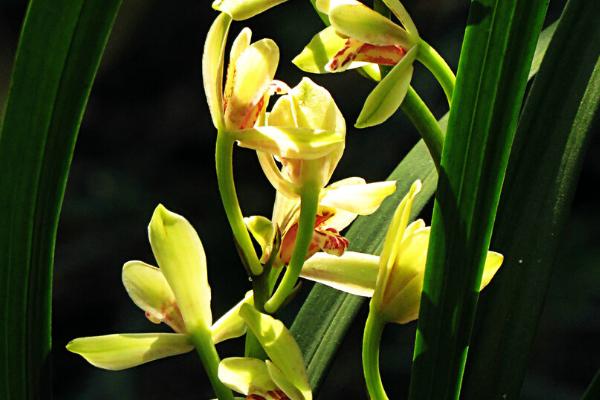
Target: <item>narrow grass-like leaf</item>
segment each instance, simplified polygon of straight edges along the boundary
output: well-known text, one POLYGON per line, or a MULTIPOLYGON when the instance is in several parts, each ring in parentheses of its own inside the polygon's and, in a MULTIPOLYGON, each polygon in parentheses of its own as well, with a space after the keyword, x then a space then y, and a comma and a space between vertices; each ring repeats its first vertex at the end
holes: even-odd
MULTIPOLYGON (((317 389, 335 353, 365 298, 350 295, 322 285, 316 284, 312 290, 295 320, 291 330, 296 337, 303 351, 312 388, 317 389)), ((371 216, 359 217, 346 235, 350 240, 350 249, 375 254, 379 252, 389 221, 398 203, 406 193, 413 179, 431 176, 430 180, 437 179, 437 172, 425 145, 421 140, 387 179, 398 179, 402 182, 394 196, 384 202, 378 212, 371 216), (368 229, 368 233, 363 234, 363 229, 368 229)), ((553 24, 543 32, 537 45, 534 58, 541 60, 547 48, 547 44, 554 32, 553 24)), ((414 216, 416 216, 433 195, 433 191, 427 189, 427 183, 417 198, 413 208, 414 216)), ((532 63, 529 77, 536 75, 540 63, 532 63)), ((443 132, 446 128, 448 113, 439 122, 443 132)))
POLYGON ((518 398, 554 264, 553 260, 560 245, 560 235, 566 222, 594 117, 598 112, 600 101, 600 26, 597 22, 600 8, 596 3, 583 0, 571 0, 565 10, 529 95, 521 118, 512 151, 498 213, 492 247, 505 255, 505 264, 484 295, 478 309, 471 350, 475 357, 469 359, 462 392, 466 399, 497 398, 518 398))
POLYGON ((458 399, 475 313, 484 260, 489 246, 501 189, 534 50, 546 11, 547 2, 542 0, 485 0, 472 2, 458 69, 457 80, 441 162, 441 170, 432 220, 431 236, 415 345, 409 399, 458 399))
POLYGON ((18 46, 0 139, 0 254, 0 290, 3 296, 1 308, 0 343, 0 399, 24 399, 47 398, 51 392, 49 371, 52 265, 57 225, 69 168, 79 126, 94 77, 121 0, 32 0, 29 5, 18 46))

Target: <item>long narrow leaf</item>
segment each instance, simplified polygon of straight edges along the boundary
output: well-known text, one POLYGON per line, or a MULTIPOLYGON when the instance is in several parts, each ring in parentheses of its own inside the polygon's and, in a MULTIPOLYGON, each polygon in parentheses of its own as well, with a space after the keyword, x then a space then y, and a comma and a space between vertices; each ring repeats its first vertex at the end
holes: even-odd
POLYGON ((121 0, 32 0, 29 6, 22 30, 13 72, 0 139, 0 289, 3 297, 0 330, 0 399, 48 398, 51 391, 49 369, 52 265, 57 224, 77 133, 94 77, 121 0))
POLYGON ((600 370, 598 370, 595 375, 593 379, 583 395, 581 399, 582 400, 591 400, 598 399, 600 396, 600 370))
POLYGON ((560 235, 566 222, 594 117, 600 102, 600 26, 597 22, 600 16, 598 4, 584 0, 571 0, 568 4, 529 95, 520 121, 508 167, 505 186, 498 212, 492 247, 505 254, 505 263, 479 305, 471 350, 475 356, 469 360, 463 390, 466 399, 494 398, 518 398, 527 366, 529 355, 542 309, 553 267, 553 261, 560 243, 560 235), (574 42, 573 38, 586 38, 574 42))
MULTIPOLYGON (((298 339, 308 366, 308 372, 312 387, 317 389, 335 353, 365 299, 350 295, 317 283, 312 290, 302 307, 292 327, 292 331, 298 339)), ((402 162, 406 166, 401 171, 399 167, 387 178, 403 180, 405 188, 403 192, 399 187, 395 196, 385 202, 377 213, 372 216, 359 217, 346 236, 350 239, 350 249, 378 254, 387 226, 387 221, 392 215, 394 208, 405 194, 411 179, 422 176, 438 175, 424 144, 421 140, 411 151, 402 162), (361 234, 362 228, 368 228, 375 236, 361 234), (379 223, 374 223, 376 216, 379 223)), ((543 32, 536 48, 534 59, 542 60, 548 43, 554 32, 554 23, 543 32)), ((420 211, 432 196, 433 192, 421 192, 416 200, 424 204, 415 204, 420 211)), ((540 63, 533 62, 529 76, 532 77, 537 73, 540 63)), ((447 113, 439 122, 445 132, 447 113)))
POLYGON ((547 2, 540 0, 485 0, 472 2, 458 69, 456 85, 441 162, 441 170, 434 208, 430 241, 415 345, 409 399, 428 400, 457 399, 459 395, 485 258, 489 246, 501 189, 534 50, 547 8, 547 2))

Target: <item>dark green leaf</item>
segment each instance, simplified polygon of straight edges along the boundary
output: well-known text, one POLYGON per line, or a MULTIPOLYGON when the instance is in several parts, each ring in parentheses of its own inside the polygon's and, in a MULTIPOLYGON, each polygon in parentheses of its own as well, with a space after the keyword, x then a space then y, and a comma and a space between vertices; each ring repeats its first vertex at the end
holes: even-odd
POLYGON ((553 262, 576 186, 592 123, 600 101, 600 26, 597 22, 600 16, 598 3, 581 0, 573 0, 568 3, 528 97, 519 125, 510 159, 506 180, 498 212, 492 247, 505 255, 504 264, 488 290, 483 295, 478 310, 471 351, 474 357, 470 358, 463 386, 463 394, 467 399, 495 398, 518 398, 526 370, 531 347, 542 310, 553 266, 553 262))
MULTIPOLYGON (((304 354, 312 387, 317 389, 335 353, 364 300, 363 298, 354 296, 317 284, 313 289, 301 309, 292 327, 292 331, 297 338, 304 354)), ((388 179, 401 179, 403 184, 392 199, 388 199, 375 215, 358 218, 346 236, 350 239, 350 248, 355 251, 362 251, 377 254, 380 250, 381 245, 390 217, 401 198, 405 195, 412 180, 418 177, 437 176, 434 165, 424 144, 421 140, 411 151, 400 165, 405 165, 401 170, 398 166, 388 179), (373 237, 361 234, 361 229, 366 228, 375 233, 373 237), (374 224, 375 218, 379 221, 379 225, 374 224)), ((544 31, 536 48, 535 59, 542 59, 547 47, 547 42, 554 32, 553 25, 544 31)), ((418 195, 416 200, 425 202, 416 204, 412 211, 420 211, 434 193, 425 190, 418 195)), ((447 113, 439 122, 443 131, 446 131, 447 113)), ((534 76, 540 63, 532 63, 530 76, 534 76)))
POLYGON ((543 0, 483 0, 472 2, 460 58, 456 83, 441 162, 440 177, 435 201, 425 277, 416 337, 409 398, 415 400, 430 400, 457 399, 459 395, 476 308, 484 261, 489 246, 498 203, 530 66, 548 3, 543 0))
POLYGON ((600 370, 598 370, 595 375, 592 381, 586 390, 581 399, 582 400, 592 400, 600 398, 600 370))
POLYGON ((0 288, 3 297, 0 330, 0 399, 22 399, 47 398, 51 392, 49 369, 52 265, 57 224, 73 150, 79 126, 95 74, 121 0, 32 0, 29 5, 18 47, 0 138, 0 288))

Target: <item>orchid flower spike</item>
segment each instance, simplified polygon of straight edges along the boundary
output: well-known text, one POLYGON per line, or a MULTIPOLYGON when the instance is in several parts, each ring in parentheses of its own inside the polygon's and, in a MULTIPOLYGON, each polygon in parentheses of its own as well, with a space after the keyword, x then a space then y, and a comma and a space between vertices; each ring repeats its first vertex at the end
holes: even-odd
POLYGON ((212 5, 213 9, 226 13, 234 20, 239 21, 248 19, 288 0, 215 0, 212 5))
POLYGON ((380 124, 386 120, 397 110, 407 93, 413 73, 413 63, 416 58, 420 39, 416 27, 403 5, 397 0, 384 0, 384 2, 401 23, 401 26, 356 0, 317 0, 316 5, 317 9, 328 16, 331 25, 317 34, 299 55, 293 60, 294 64, 304 71, 315 73, 341 72, 349 69, 361 67, 374 80, 381 81, 370 94, 366 101, 355 125, 358 129, 380 124), (393 66, 385 78, 381 79, 380 65, 393 66))
MULTIPOLYGON (((430 227, 426 227, 423 219, 408 224, 413 201, 421 188, 421 181, 416 181, 397 208, 387 232, 381 256, 376 256, 354 252, 346 252, 342 257, 334 257, 328 254, 318 253, 305 262, 301 276, 349 293, 373 298, 371 305, 385 321, 403 324, 416 320, 418 316, 430 233, 430 227)), ((489 250, 485 263, 480 289, 485 288, 503 263, 503 255, 489 250)))
MULTIPOLYGON (((341 180, 331 184, 321 191, 313 236, 306 258, 320 251, 340 257, 345 251, 349 244, 348 240, 339 233, 351 224, 358 215, 369 215, 377 210, 385 198, 394 193, 396 186, 396 181, 377 182, 367 184, 363 178, 354 177, 341 180)), ((293 254, 297 233, 300 208, 300 201, 296 198, 289 198, 278 192, 273 211, 273 223, 262 217, 252 217, 247 219, 247 226, 263 249, 263 257, 269 258, 270 242, 260 239, 265 237, 258 228, 258 218, 262 218, 263 231, 267 231, 267 221, 271 227, 266 236, 272 238, 276 228, 281 232, 281 242, 277 259, 279 264, 288 265, 293 254)))
POLYGON ((160 268, 138 261, 129 261, 123 266, 122 281, 129 296, 151 322, 158 324, 162 322, 170 326, 175 333, 114 334, 101 336, 76 338, 67 344, 67 349, 85 358, 88 362, 97 367, 110 370, 119 370, 132 367, 158 359, 189 352, 194 349, 189 336, 193 331, 205 329, 215 343, 241 336, 246 332, 245 323, 237 313, 245 302, 252 302, 252 298, 248 296, 213 324, 210 303, 211 294, 206 271, 206 259, 202 244, 195 230, 187 220, 159 205, 155 211, 148 229, 151 246, 160 268))
POLYGON ((247 357, 240 357, 228 358, 221 361, 218 371, 219 378, 226 386, 239 393, 245 394, 247 399, 258 400, 312 400, 312 394, 300 349, 291 334, 281 321, 277 320, 270 316, 259 312, 252 306, 245 303, 241 308, 239 314, 244 320, 263 348, 269 359, 265 361, 259 359, 247 357))

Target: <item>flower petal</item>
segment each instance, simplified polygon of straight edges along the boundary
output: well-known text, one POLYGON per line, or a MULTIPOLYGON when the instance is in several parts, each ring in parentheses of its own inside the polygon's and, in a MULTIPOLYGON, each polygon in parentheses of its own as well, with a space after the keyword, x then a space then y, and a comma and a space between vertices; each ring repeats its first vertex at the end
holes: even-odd
POLYGON ((188 341, 187 336, 183 334, 167 333, 148 333, 146 334, 114 334, 102 336, 76 338, 68 343, 66 347, 69 351, 80 355, 91 364, 99 368, 111 370, 120 370, 140 365, 158 359, 185 353, 190 351, 194 348, 188 341))
POLYGON ((244 303, 253 304, 253 296, 251 291, 245 294, 245 298, 239 302, 214 323, 211 328, 211 334, 214 344, 222 342, 229 339, 240 337, 246 333, 246 324, 239 314, 239 311, 244 303))
POLYGON ((244 218, 245 225, 254 238, 258 243, 262 251, 261 262, 265 262, 268 260, 276 233, 276 229, 273 223, 269 219, 262 216, 252 216, 244 218))
POLYGON ((314 36, 302 52, 293 59, 292 63, 305 72, 314 73, 343 72, 342 71, 368 65, 364 62, 351 62, 348 66, 343 69, 332 71, 327 70, 326 65, 334 58, 337 53, 346 46, 347 38, 338 34, 333 26, 329 26, 314 36))
POLYGON ((122 280, 126 290, 133 302, 144 311, 146 316, 151 322, 156 323, 164 322, 170 326, 177 332, 184 333, 185 329, 181 314, 177 306, 175 297, 167 281, 159 269, 140 261, 129 261, 123 266, 122 275, 122 280))
POLYGON ((205 253, 201 241, 193 227, 185 218, 168 210, 160 204, 155 210, 148 228, 150 241, 153 252, 161 270, 174 293, 188 332, 198 329, 208 330, 212 322, 210 305, 211 293, 207 278, 205 253))
POLYGON ((330 93, 322 86, 318 85, 308 78, 304 77, 299 84, 294 87, 288 94, 292 99, 296 114, 297 126, 307 128, 317 129, 334 132, 338 132, 345 135, 346 129, 345 121, 343 116, 330 93))
POLYGON ((367 297, 372 297, 376 282, 379 266, 379 257, 373 255, 349 251, 347 251, 340 257, 323 253, 316 253, 304 263, 301 273, 301 277, 329 286, 335 289, 355 295, 367 297))
POLYGON ((329 18, 331 23, 340 34, 356 39, 363 42, 375 45, 398 45, 407 48, 412 47, 415 43, 415 39, 404 29, 385 17, 357 1, 353 2, 345 1, 346 4, 334 5, 330 4, 329 13, 329 18))
POLYGON ((334 187, 330 185, 327 189, 320 203, 322 205, 342 209, 360 215, 369 215, 376 211, 385 198, 394 193, 396 189, 396 181, 386 181, 384 182, 377 182, 368 184, 364 183, 358 183, 343 185, 339 185, 334 187))
POLYGON ((301 392, 305 399, 312 399, 311 391, 304 365, 302 354, 298 345, 290 333, 281 321, 277 320, 270 316, 259 312, 251 305, 245 304, 241 307, 240 314, 250 329, 256 337, 267 354, 272 361, 283 373, 288 380, 301 392))
POLYGON ((362 128, 378 125, 384 122, 393 115, 403 102, 409 87, 413 72, 413 62, 417 53, 417 45, 408 51, 398 64, 394 66, 388 74, 376 86, 366 99, 358 118, 355 127, 362 128))
POLYGON ((306 398, 294 385, 294 384, 289 381, 284 373, 272 362, 266 359, 265 363, 271 378, 280 390, 291 400, 307 400, 312 398, 312 394, 306 398))
POLYGON ((398 19, 409 33, 418 38, 418 32, 416 27, 409 14, 405 8, 399 0, 382 0, 386 5, 398 19))
POLYGON ((382 313, 388 322, 392 322, 400 324, 405 324, 418 319, 418 317, 423 286, 423 275, 417 275, 412 278, 388 303, 382 313))
POLYGON ((225 99, 225 103, 232 97, 233 89, 233 85, 235 80, 236 64, 238 59, 243 52, 250 46, 252 34, 251 30, 246 26, 238 35, 231 46, 225 86, 223 91, 225 99))
POLYGON ((246 395, 255 394, 265 397, 269 391, 277 390, 276 385, 271 378, 264 361, 255 358, 243 357, 233 357, 224 359, 219 363, 218 372, 218 378, 224 385, 237 392, 246 395))
POLYGON ((248 19, 288 0, 215 0, 212 5, 213 9, 229 14, 234 20, 239 21, 248 19))
POLYGON ((481 290, 488 285, 502 264, 504 259, 503 255, 499 253, 491 251, 488 251, 485 263, 481 282, 480 286, 480 290, 481 290))
POLYGON ((344 135, 338 132, 335 132, 305 128, 270 126, 257 126, 253 128, 231 133, 237 141, 239 146, 269 153, 285 158, 307 160, 318 159, 343 147, 344 143, 344 135))
POLYGON ((270 39, 262 39, 250 45, 240 54, 235 63, 235 72, 231 91, 231 95, 227 100, 227 106, 225 110, 225 116, 226 126, 230 129, 248 128, 247 124, 248 114, 262 101, 265 93, 267 93, 274 78, 276 69, 279 61, 279 49, 274 41, 270 39))
POLYGON ((223 71, 225 46, 228 32, 231 22, 231 18, 226 14, 220 14, 215 20, 210 28, 205 42, 202 60, 203 82, 205 94, 208 104, 213 124, 218 130, 224 127, 223 111, 223 71))
POLYGON ((404 237, 404 233, 407 227, 413 202, 416 195, 420 192, 422 185, 420 180, 416 180, 411 186, 408 193, 402 200, 398 206, 391 221, 386 234, 380 259, 380 266, 376 284, 376 288, 372 298, 375 305, 382 305, 383 298, 396 258, 397 258, 400 245, 404 237))

